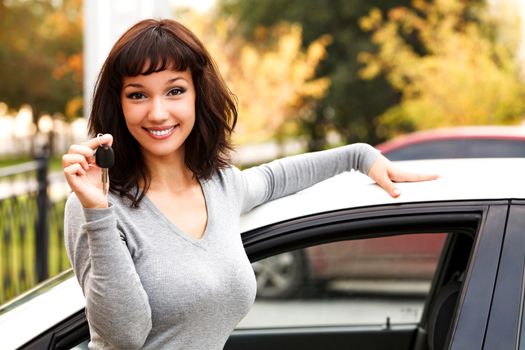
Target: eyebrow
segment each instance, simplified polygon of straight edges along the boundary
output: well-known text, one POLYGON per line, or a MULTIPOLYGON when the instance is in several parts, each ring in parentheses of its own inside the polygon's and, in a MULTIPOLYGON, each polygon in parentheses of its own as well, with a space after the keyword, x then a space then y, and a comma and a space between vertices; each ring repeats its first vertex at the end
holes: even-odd
MULTIPOLYGON (((141 84, 137 83, 129 83, 124 86, 123 89, 129 87, 141 88, 145 87, 141 84)), ((177 81, 178 80, 186 80, 182 77, 177 77, 167 80, 166 85, 171 84, 177 81)))

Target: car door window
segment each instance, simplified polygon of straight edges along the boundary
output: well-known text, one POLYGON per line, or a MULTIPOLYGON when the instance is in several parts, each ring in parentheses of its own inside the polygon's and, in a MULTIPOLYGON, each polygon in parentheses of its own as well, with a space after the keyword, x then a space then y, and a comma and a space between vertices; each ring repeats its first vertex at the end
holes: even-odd
POLYGON ((430 288, 447 234, 443 233, 430 233, 426 234, 409 234, 351 240, 315 245, 304 249, 289 251, 254 262, 253 266, 257 279, 258 289, 256 302, 250 313, 238 324, 238 329, 338 325, 369 325, 418 323, 421 317, 425 299, 430 288))
POLYGON ((71 348, 71 350, 87 350, 89 349, 88 346, 89 341, 87 340, 83 342, 82 343, 75 346, 76 347, 71 348))

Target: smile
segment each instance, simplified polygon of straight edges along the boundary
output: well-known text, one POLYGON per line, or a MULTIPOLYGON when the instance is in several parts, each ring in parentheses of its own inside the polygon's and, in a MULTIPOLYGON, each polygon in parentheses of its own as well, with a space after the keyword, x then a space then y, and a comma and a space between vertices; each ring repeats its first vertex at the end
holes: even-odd
POLYGON ((175 128, 177 126, 172 126, 167 128, 161 129, 154 129, 144 128, 147 132, 153 136, 157 137, 161 137, 169 135, 175 128))

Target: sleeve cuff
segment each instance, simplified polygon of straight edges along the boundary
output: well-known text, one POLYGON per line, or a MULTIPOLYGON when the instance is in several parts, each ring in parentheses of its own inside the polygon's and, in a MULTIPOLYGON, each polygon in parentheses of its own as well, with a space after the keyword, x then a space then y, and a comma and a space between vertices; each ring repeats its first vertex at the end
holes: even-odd
POLYGON ((108 208, 83 208, 85 219, 85 223, 83 226, 86 231, 89 232, 107 229, 110 227, 116 227, 116 219, 113 205, 110 203, 108 208))
POLYGON ((374 162, 378 159, 381 154, 379 150, 368 144, 364 143, 356 143, 347 146, 347 148, 350 153, 350 157, 351 161, 350 168, 358 171, 366 175, 367 175, 374 162))
POLYGON ((362 166, 362 172, 366 175, 368 175, 370 169, 375 162, 379 157, 381 154, 378 150, 373 147, 369 145, 367 146, 371 149, 364 151, 365 155, 362 166))

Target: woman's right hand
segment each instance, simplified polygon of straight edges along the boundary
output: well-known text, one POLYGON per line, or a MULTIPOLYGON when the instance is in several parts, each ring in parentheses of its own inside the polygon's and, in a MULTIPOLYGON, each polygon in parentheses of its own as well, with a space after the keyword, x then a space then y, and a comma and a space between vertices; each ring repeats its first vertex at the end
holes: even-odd
POLYGON ((66 180, 79 199, 82 205, 86 208, 108 208, 108 196, 104 195, 101 181, 102 171, 95 163, 95 158, 94 153, 100 144, 112 146, 113 138, 111 134, 105 134, 98 138, 94 138, 78 145, 75 144, 70 147, 68 153, 64 154, 62 158, 62 163, 66 180))

